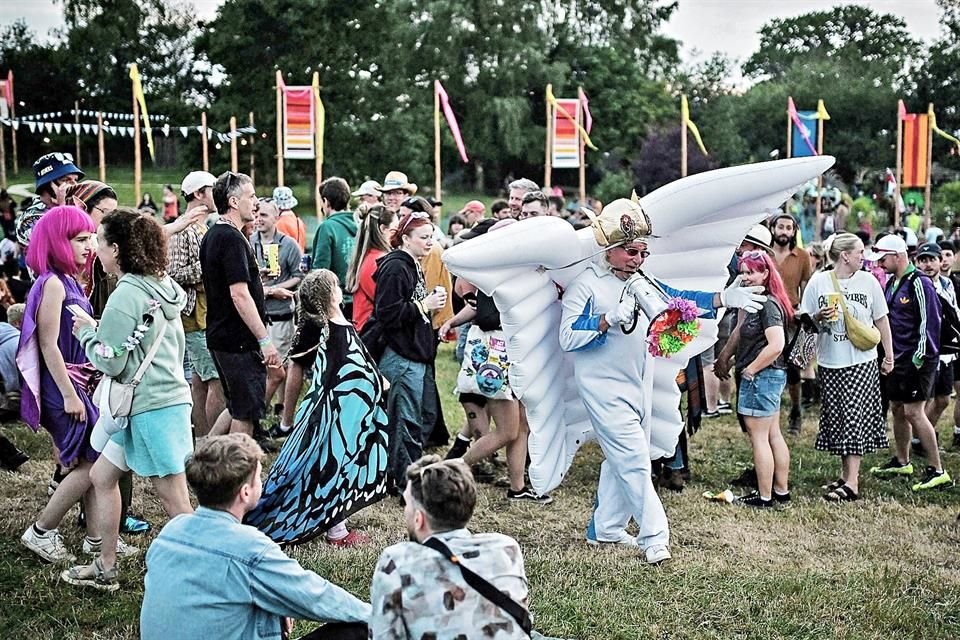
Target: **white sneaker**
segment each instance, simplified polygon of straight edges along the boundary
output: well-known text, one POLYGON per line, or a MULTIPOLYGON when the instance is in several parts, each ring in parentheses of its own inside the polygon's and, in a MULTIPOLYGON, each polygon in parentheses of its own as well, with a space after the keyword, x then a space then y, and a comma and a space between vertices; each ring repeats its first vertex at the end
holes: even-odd
POLYGON ((616 540, 601 540, 589 538, 586 539, 587 544, 598 547, 603 546, 610 546, 615 545, 619 546, 638 547, 638 543, 636 538, 622 531, 619 538, 616 540))
POLYGON ((645 550, 645 559, 648 564, 658 564, 664 561, 669 560, 672 558, 669 548, 665 545, 652 545, 645 550))
POLYGON ((51 530, 42 535, 37 534, 33 525, 30 525, 21 537, 22 544, 46 561, 51 563, 72 562, 76 559, 65 547, 62 537, 57 529, 51 530))
MULTIPOLYGON (((118 556, 125 557, 132 557, 137 556, 140 552, 139 548, 125 543, 122 538, 117 537, 117 548, 116 552, 118 556)), ((91 556, 98 556, 101 552, 102 541, 93 543, 89 539, 85 537, 83 541, 82 550, 84 554, 91 556)))

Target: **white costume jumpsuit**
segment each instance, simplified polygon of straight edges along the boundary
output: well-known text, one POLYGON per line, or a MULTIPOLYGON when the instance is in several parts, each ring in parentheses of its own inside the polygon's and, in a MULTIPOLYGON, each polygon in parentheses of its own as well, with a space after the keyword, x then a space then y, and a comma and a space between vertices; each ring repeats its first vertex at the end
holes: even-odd
MULTIPOLYGON (((560 347, 573 355, 575 378, 583 398, 599 444, 606 458, 601 467, 596 508, 587 533, 588 538, 600 541, 620 540, 631 515, 641 528, 637 541, 642 549, 657 545, 669 545, 669 530, 665 511, 652 483, 648 433, 646 427, 651 399, 645 396, 642 383, 645 368, 654 366, 655 359, 648 353, 646 339, 649 320, 640 313, 635 331, 625 335, 619 325, 613 326, 604 334, 599 331, 600 317, 619 306, 625 282, 616 277, 602 260, 593 263, 573 281, 563 294, 563 307, 560 331, 560 347)), ((677 291, 658 283, 670 296, 691 299, 702 309, 713 312, 713 293, 677 291)))

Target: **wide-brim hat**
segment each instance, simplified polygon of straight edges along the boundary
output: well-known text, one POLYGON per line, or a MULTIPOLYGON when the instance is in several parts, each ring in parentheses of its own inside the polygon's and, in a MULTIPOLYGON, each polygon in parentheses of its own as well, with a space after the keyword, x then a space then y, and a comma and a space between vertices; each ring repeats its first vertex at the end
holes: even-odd
POLYGON ((386 175, 382 184, 377 187, 378 191, 383 192, 388 192, 396 190, 404 190, 410 195, 416 194, 418 188, 416 184, 410 182, 404 173, 397 171, 391 171, 386 175))
POLYGON ((762 248, 772 253, 772 234, 769 228, 762 224, 755 224, 745 236, 744 240, 762 248))
POLYGON ((69 153, 54 152, 46 154, 37 159, 32 166, 35 177, 35 187, 38 189, 67 175, 74 174, 78 174, 78 180, 82 180, 86 175, 75 165, 73 156, 69 153))
POLYGON ((298 201, 294 195, 291 188, 286 186, 278 186, 273 191, 273 200, 279 210, 291 210, 298 206, 298 201))
POLYGON ((612 247, 630 243, 648 237, 652 235, 652 225, 648 215, 643 210, 638 199, 628 199, 622 198, 613 201, 603 208, 599 216, 588 209, 584 209, 591 221, 591 225, 598 245, 605 247, 612 247))
POLYGON ((354 197, 369 196, 380 196, 381 186, 376 180, 367 180, 361 184, 360 188, 350 194, 354 197))

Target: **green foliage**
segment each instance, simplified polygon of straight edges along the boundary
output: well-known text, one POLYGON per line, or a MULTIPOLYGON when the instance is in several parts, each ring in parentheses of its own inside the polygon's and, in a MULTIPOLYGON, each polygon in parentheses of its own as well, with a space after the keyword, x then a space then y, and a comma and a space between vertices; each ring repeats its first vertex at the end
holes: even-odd
POLYGON ((935 219, 942 225, 949 225, 960 216, 960 181, 954 181, 945 183, 939 186, 932 196, 931 203, 935 219))
POLYGON ((605 173, 593 191, 596 197, 602 202, 606 204, 616 199, 623 198, 629 198, 634 188, 633 176, 627 171, 621 170, 619 171, 612 171, 605 173))

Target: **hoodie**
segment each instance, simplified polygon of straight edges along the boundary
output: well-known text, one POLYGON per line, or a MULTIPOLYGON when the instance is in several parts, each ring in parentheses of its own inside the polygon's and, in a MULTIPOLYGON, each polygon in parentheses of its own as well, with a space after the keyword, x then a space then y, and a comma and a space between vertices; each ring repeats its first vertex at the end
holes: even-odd
POLYGON ((376 283, 373 315, 384 330, 386 344, 402 357, 415 362, 432 364, 436 356, 437 340, 429 316, 425 316, 417 302, 422 301, 428 293, 425 286, 423 276, 414 258, 403 250, 397 249, 377 259, 377 269, 373 277, 376 283))
POLYGON ((97 330, 85 325, 78 337, 90 362, 99 370, 123 383, 130 382, 157 337, 159 321, 151 322, 138 342, 135 333, 151 314, 151 307, 157 307, 156 313, 164 317, 162 343, 135 391, 132 406, 132 415, 181 404, 192 404, 190 390, 183 374, 183 363, 185 343, 181 312, 186 302, 186 292, 167 275, 160 278, 125 273, 119 280, 115 291, 108 300, 97 330))

